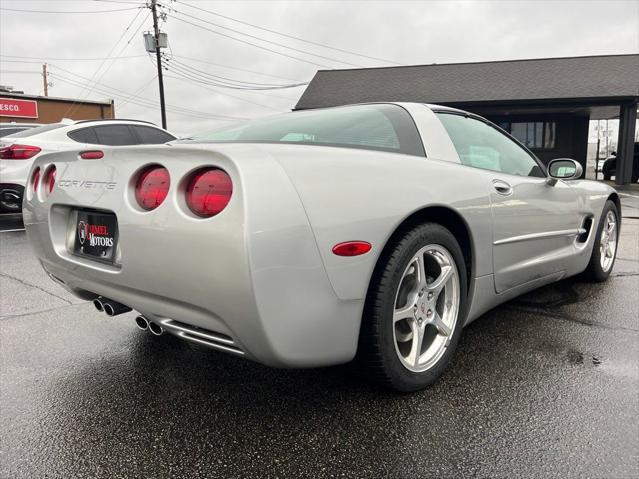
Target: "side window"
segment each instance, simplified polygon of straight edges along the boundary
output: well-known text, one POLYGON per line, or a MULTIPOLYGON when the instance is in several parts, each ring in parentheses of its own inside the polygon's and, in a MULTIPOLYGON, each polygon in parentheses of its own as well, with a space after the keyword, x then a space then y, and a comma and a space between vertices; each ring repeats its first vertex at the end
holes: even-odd
POLYGON ((545 177, 544 173, 532 156, 524 149, 497 129, 484 122, 462 115, 446 113, 436 113, 447 131, 457 151, 461 161, 464 165, 516 175, 526 176, 545 177))
POLYGON ((93 128, 81 128, 83 129, 76 130, 68 133, 67 136, 76 142, 92 144, 97 144, 98 142, 97 137, 93 128))
POLYGON ((106 125, 104 126, 98 126, 94 127, 99 144, 113 146, 117 146, 138 144, 138 141, 131 130, 130 130, 128 125, 106 125))
POLYGON ((132 126, 132 127, 138 135, 140 139, 142 144, 161 144, 176 139, 173 136, 159 129, 146 126, 132 126))

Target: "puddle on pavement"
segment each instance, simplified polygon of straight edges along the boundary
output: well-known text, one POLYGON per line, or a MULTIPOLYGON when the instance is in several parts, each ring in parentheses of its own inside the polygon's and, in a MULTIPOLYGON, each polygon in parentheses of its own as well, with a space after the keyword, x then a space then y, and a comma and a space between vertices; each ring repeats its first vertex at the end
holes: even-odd
POLYGON ((578 291, 576 290, 574 280, 568 279, 541 288, 526 294, 512 301, 512 304, 517 306, 545 310, 550 310, 579 302, 581 299, 578 291))
POLYGON ((591 364, 596 367, 596 366, 600 366, 603 362, 603 358, 601 356, 593 355, 587 355, 578 351, 572 350, 567 352, 567 358, 569 363, 574 365, 578 365, 591 364))
POLYGON ((579 351, 571 350, 566 355, 567 360, 571 365, 578 366, 582 366, 595 368, 604 373, 617 377, 628 378, 632 380, 639 380, 639 364, 632 361, 621 362, 608 359, 598 355, 585 354, 579 351))

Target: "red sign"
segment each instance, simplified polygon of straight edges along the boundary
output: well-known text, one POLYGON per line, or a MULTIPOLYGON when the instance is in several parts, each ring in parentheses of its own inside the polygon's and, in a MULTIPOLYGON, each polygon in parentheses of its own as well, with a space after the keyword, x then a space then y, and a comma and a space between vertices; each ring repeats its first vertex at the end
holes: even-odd
POLYGON ((37 101, 27 100, 20 100, 16 99, 0 98, 0 116, 28 118, 38 118, 37 105, 37 101))

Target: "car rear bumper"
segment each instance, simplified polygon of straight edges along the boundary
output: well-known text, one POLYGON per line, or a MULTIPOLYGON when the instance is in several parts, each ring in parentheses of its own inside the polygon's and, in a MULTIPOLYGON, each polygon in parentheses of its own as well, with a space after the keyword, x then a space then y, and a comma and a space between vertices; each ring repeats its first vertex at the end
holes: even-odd
MULTIPOLYGON (((75 177, 72 171, 83 164, 66 165, 50 157, 57 165, 59 185, 50 197, 28 194, 25 200, 24 219, 29 242, 50 277, 78 296, 87 300, 101 296, 126 305, 170 332, 188 340, 278 367, 316 367, 346 362, 353 358, 356 351, 363 300, 342 301, 337 297, 327 276, 313 233, 299 199, 288 178, 276 163, 262 157, 252 165, 246 164, 239 168, 236 163, 220 157, 214 160, 233 177, 234 196, 226 209, 214 218, 203 220, 186 215, 180 205, 178 188, 153 212, 138 212, 128 197, 130 175, 125 174, 128 167, 135 172, 136 158, 112 171, 107 168, 97 178, 112 178, 117 186, 108 191, 63 182, 75 177), (74 212, 77 207, 101 209, 115 213, 118 219, 119 241, 115 264, 105 264, 72 254, 76 228, 74 212), (265 191, 264 184, 275 185, 265 191), (125 182, 117 175, 127 175, 125 182)), ((190 165, 186 159, 170 169, 173 182, 202 163, 200 158, 190 165)))

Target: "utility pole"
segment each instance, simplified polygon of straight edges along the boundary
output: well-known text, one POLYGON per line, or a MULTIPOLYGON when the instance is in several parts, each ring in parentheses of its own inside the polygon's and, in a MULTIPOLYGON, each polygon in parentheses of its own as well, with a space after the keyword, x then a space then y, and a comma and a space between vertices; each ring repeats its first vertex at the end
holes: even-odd
POLYGON ((44 91, 44 96, 48 98, 48 85, 49 87, 47 75, 48 77, 47 69, 47 65, 46 63, 42 65, 42 72, 44 91))
POLYGON ((151 0, 151 7, 153 19, 153 23, 155 43, 155 48, 157 65, 160 97, 162 128, 167 129, 166 118, 166 112, 164 94, 163 75, 162 70, 160 46, 159 39, 160 33, 158 23, 156 0, 151 0))

